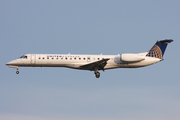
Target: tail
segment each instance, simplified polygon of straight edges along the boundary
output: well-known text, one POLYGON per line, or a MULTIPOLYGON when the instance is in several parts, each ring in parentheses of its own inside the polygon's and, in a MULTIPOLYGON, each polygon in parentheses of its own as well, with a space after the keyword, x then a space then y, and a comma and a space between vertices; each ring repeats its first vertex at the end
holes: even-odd
POLYGON ((163 56, 165 52, 166 48, 169 43, 173 42, 173 40, 171 39, 167 39, 165 40, 157 41, 156 43, 150 50, 146 56, 153 57, 157 58, 162 59, 163 56))

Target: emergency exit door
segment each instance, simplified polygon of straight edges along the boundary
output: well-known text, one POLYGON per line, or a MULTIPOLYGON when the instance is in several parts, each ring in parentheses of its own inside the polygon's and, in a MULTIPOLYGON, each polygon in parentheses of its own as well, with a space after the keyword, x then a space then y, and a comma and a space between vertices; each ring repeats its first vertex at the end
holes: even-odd
POLYGON ((91 61, 90 57, 87 57, 87 62, 90 62, 91 61))

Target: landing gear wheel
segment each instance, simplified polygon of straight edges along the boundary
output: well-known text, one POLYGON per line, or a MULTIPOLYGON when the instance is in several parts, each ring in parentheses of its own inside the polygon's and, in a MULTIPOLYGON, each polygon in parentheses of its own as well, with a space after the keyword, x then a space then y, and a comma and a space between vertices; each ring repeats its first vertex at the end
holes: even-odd
POLYGON ((97 79, 98 78, 100 77, 100 73, 98 72, 95 73, 97 79))
POLYGON ((99 78, 100 76, 101 75, 96 75, 96 78, 99 78))
POLYGON ((16 71, 16 74, 19 74, 19 71, 16 71))

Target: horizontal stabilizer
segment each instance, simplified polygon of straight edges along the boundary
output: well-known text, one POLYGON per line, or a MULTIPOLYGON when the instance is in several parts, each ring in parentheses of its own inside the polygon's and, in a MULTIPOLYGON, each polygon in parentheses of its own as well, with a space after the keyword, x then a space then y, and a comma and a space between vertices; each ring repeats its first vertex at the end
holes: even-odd
POLYGON ((166 43, 167 44, 173 42, 173 40, 171 39, 166 39, 168 40, 165 40, 157 41, 162 44, 162 43, 166 43))

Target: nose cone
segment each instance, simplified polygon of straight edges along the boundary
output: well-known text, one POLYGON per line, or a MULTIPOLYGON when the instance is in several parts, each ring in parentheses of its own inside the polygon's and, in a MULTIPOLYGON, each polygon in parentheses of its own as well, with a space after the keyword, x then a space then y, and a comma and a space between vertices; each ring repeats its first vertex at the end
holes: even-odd
POLYGON ((6 66, 10 65, 10 62, 9 62, 5 64, 8 65, 6 66))
POLYGON ((11 61, 5 64, 8 66, 11 65, 17 65, 18 63, 18 61, 16 60, 12 60, 14 61, 11 61))

